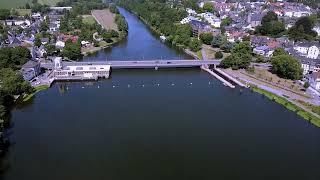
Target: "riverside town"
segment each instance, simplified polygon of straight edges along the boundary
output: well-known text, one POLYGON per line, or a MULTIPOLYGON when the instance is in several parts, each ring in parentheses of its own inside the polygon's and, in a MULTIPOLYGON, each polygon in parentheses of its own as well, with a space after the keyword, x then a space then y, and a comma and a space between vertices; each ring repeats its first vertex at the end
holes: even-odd
POLYGON ((136 179, 278 179, 317 180, 320 176, 320 0, 1 0, 0 5, 0 178, 4 180, 109 179, 119 180, 136 179))

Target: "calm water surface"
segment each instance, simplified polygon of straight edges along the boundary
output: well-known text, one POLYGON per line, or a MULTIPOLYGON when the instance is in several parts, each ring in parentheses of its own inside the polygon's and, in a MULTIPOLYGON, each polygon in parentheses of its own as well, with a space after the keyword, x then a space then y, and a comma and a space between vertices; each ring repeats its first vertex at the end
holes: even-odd
MULTIPOLYGON (((95 180, 108 179, 117 180, 140 179, 154 180, 173 179, 193 179, 197 180, 206 179, 307 179, 316 180, 320 179, 320 130, 286 109, 260 95, 247 90, 227 88, 212 77, 198 69, 180 69, 178 70, 113 70, 111 79, 95 82, 56 83, 49 90, 40 92, 29 106, 14 110, 12 120, 13 124, 10 137, 13 144, 6 159, 7 170, 1 179, 8 180, 55 180, 60 179, 95 180)), ((137 58, 154 58, 168 57, 172 58, 187 57, 180 52, 170 48, 159 42, 137 18, 122 9, 121 11, 128 21, 130 30, 128 39, 111 50, 101 51, 94 57, 88 57, 87 59, 107 58, 111 60, 137 58)))

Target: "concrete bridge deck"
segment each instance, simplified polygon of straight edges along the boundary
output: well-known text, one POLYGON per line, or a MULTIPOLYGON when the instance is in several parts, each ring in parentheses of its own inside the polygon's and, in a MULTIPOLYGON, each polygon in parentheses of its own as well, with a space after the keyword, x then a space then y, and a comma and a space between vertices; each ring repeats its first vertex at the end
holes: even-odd
MULTIPOLYGON (((139 61, 141 60, 133 61, 118 61, 115 60, 111 61, 103 61, 81 62, 63 62, 63 65, 67 66, 94 65, 109 65, 112 67, 110 68, 119 69, 140 68, 165 68, 186 67, 199 67, 203 65, 217 65, 222 61, 220 60, 147 60, 139 61)), ((54 63, 41 63, 41 67, 51 69, 54 67, 54 63)))

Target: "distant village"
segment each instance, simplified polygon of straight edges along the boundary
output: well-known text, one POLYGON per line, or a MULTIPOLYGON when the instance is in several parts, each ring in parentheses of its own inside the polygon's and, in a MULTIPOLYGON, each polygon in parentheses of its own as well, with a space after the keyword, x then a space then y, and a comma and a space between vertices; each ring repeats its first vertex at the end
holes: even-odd
MULTIPOLYGON (((60 67, 59 71, 63 71, 63 73, 55 73, 50 70, 45 72, 41 67, 41 63, 60 62, 63 60, 72 61, 78 60, 82 56, 113 44, 125 36, 125 20, 114 7, 107 10, 109 4, 104 4, 95 10, 100 14, 95 15, 100 17, 102 13, 107 13, 102 17, 106 18, 113 13, 118 16, 117 21, 111 18, 113 29, 108 29, 105 24, 100 24, 93 14, 89 16, 90 12, 72 12, 72 7, 51 7, 39 5, 39 6, 48 9, 36 11, 32 8, 32 13, 25 15, 6 15, 10 18, 0 20, 1 25, 0 42, 0 50, 3 48, 13 48, 20 47, 27 48, 30 52, 31 56, 25 64, 19 64, 20 71, 26 81, 29 81, 33 87, 44 85, 50 86, 56 75, 62 78, 71 77, 75 78, 90 78, 95 79, 93 66, 90 70, 83 67, 60 67), (117 26, 118 23, 122 23, 123 26, 117 26), (98 11, 99 8, 104 10, 98 11), (89 13, 84 15, 81 13, 89 13)), ((33 4, 34 8, 38 4, 33 4)), ((101 17, 99 20, 104 21, 101 17)), ((104 71, 108 71, 106 67, 104 71)))
MULTIPOLYGON (((16 47, 21 46, 25 47, 29 49, 31 53, 32 59, 22 66, 21 71, 25 80, 30 81, 32 80, 41 73, 40 62, 42 61, 49 60, 56 57, 48 57, 48 44, 56 48, 55 50, 62 50, 65 46, 66 41, 70 40, 75 44, 78 40, 78 36, 74 36, 65 34, 59 32, 60 21, 66 11, 70 11, 73 7, 50 7, 49 13, 44 14, 39 12, 35 12, 30 15, 32 16, 22 17, 20 16, 19 18, 3 20, 2 23, 5 27, 9 27, 6 38, 2 38, 0 47, 16 47), (47 37, 42 37, 37 39, 37 35, 44 31, 51 35, 47 37), (50 22, 46 24, 46 22, 50 22)), ((82 41, 82 45, 85 45, 90 42, 82 41)))
MULTIPOLYGON (((190 8, 186 9, 188 16, 184 18, 179 22, 182 24, 190 24, 192 28, 194 35, 198 35, 209 32, 215 36, 222 35, 226 37, 227 41, 231 43, 240 42, 245 38, 249 38, 254 54, 262 56, 267 59, 272 57, 273 53, 276 48, 282 48, 295 57, 300 61, 303 69, 303 73, 310 82, 311 86, 320 91, 320 59, 319 52, 320 44, 318 40, 314 41, 310 41, 302 40, 298 41, 290 40, 288 36, 273 37, 264 35, 257 35, 253 33, 257 27, 261 26, 263 17, 269 12, 273 12, 278 16, 279 20, 283 22, 286 30, 294 26, 298 19, 305 16, 317 15, 317 11, 301 3, 293 3, 282 1, 273 2, 266 1, 226 3, 226 0, 217 0, 201 2, 197 5, 203 9, 205 4, 211 4, 214 8, 214 12, 196 12, 196 10, 190 8), (227 19, 230 23, 224 23, 227 19)), ((319 36, 320 34, 320 24, 316 23, 312 30, 319 36)))

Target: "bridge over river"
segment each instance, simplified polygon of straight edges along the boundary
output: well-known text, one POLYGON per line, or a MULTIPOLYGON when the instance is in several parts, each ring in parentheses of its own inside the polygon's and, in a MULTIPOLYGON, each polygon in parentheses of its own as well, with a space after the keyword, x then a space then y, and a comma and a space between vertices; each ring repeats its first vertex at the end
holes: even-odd
MULTIPOLYGON (((188 67, 199 67, 203 65, 216 65, 220 64, 221 60, 165 60, 161 59, 163 60, 147 60, 139 61, 141 60, 133 61, 115 61, 117 60, 109 61, 103 61, 81 62, 68 62, 64 61, 63 64, 65 66, 76 66, 97 65, 109 65, 114 69, 120 69, 141 68, 167 68, 188 67)), ((41 67, 49 69, 53 69, 54 67, 54 63, 49 62, 51 63, 41 63, 41 67)))

